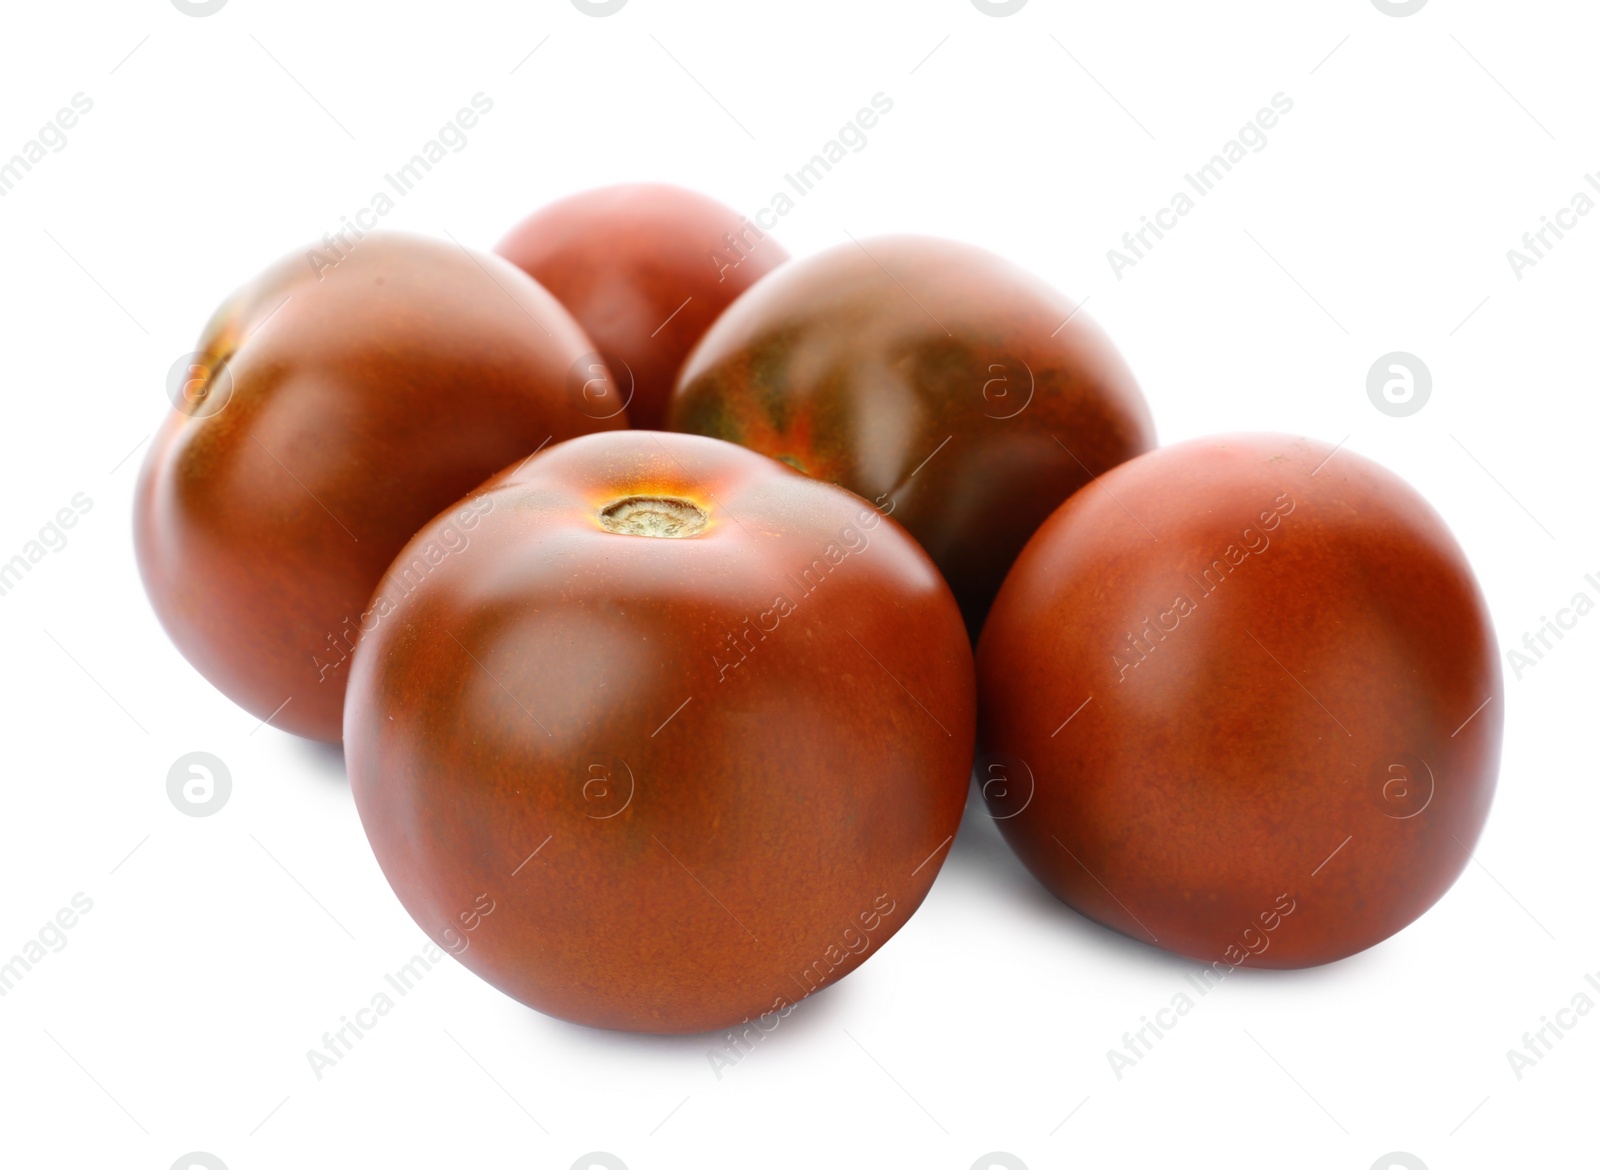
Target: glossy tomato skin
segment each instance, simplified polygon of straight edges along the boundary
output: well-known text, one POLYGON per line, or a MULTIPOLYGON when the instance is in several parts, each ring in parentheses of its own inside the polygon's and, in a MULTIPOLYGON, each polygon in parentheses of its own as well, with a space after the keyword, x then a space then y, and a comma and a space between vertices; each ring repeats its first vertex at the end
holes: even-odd
POLYGON ((978 651, 984 777, 994 781, 991 809, 1013 849, 1040 881, 1080 913, 1128 935, 1229 971, 1234 966, 1300 967, 1333 961, 1379 943, 1424 913, 1458 877, 1487 817, 1496 781, 1502 730, 1502 684, 1490 617, 1464 555, 1436 513, 1403 481, 1367 459, 1308 440, 1274 435, 1233 435, 1180 444, 1132 460, 1059 509, 1031 540, 1001 590, 978 651))
POLYGON ((471 254, 454 245, 399 235, 369 235, 333 266, 322 248, 286 257, 224 304, 206 327, 195 362, 212 373, 166 419, 147 452, 136 495, 134 540, 146 591, 177 647, 214 685, 257 717, 302 735, 338 742, 349 658, 372 589, 401 546, 438 511, 511 461, 548 442, 625 425, 622 417, 592 418, 568 373, 593 346, 548 292, 498 257, 471 254))
POLYGON ((523 220, 495 248, 550 290, 586 329, 625 396, 630 424, 641 429, 661 429, 674 380, 685 357, 722 310, 758 279, 789 258, 777 241, 737 212, 701 194, 670 185, 639 183, 588 190, 551 203, 523 220))
POLYGON ((730 307, 687 361, 671 404, 670 428, 733 440, 863 495, 888 510, 922 543, 951 584, 974 638, 1009 566, 1033 531, 1061 501, 1099 474, 1154 445, 1154 430, 1141 392, 1111 343, 1068 299, 1020 268, 973 246, 933 238, 893 237, 846 244, 783 267, 730 307))
POLYGON ((756 1022, 766 1032, 806 993, 840 979, 894 935, 924 898, 965 807, 976 724, 970 649, 950 592, 916 542, 858 498, 739 447, 700 437, 629 431, 571 440, 498 477, 417 535, 374 594, 378 620, 356 650, 345 728, 346 757, 357 807, 384 874, 423 930, 491 984, 543 1012, 588 1025, 670 1034, 756 1022), (706 520, 694 535, 663 536, 608 530, 605 512, 620 500, 682 501, 706 520))

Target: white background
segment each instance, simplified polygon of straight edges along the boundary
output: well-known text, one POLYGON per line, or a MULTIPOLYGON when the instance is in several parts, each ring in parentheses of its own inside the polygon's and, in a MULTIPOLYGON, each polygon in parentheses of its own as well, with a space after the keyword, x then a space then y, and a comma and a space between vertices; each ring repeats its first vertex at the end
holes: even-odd
POLYGON ((0 160, 82 91, 95 106, 1 202, 0 561, 81 491, 94 507, 0 605, 5 774, 0 820, 0 960, 19 949, 79 891, 94 907, 0 1003, 0 1165, 168 1168, 187 1151, 207 1151, 232 1170, 294 1166, 567 1166, 598 1149, 634 1170, 658 1167, 968 1166, 994 1150, 1025 1166, 1285 1166, 1366 1170, 1391 1150, 1430 1168, 1576 1164, 1593 1159, 1600 1012, 1517 1080, 1505 1055, 1600 973, 1594 890, 1598 615, 1587 618, 1535 668, 1506 676, 1506 748, 1499 795, 1475 862, 1432 913, 1374 950, 1314 971, 1234 974, 1119 1081, 1105 1053, 1181 990, 1191 965, 1097 928, 1054 901, 1012 859, 976 802, 926 905, 878 957, 796 1011, 744 1061, 714 1076, 703 1037, 660 1039, 596 1032, 536 1015, 449 962, 427 977, 341 1064, 315 1080, 305 1055, 425 944, 371 859, 337 754, 259 724, 212 690, 172 649, 145 602, 131 555, 130 496, 145 439, 163 416, 165 374, 227 291, 275 258, 336 228, 477 91, 495 108, 384 223, 489 248, 514 221, 551 197, 636 177, 679 182, 753 213, 876 92, 895 108, 776 230, 794 255, 896 230, 976 241, 1040 272, 1089 306, 1139 374, 1165 442, 1234 429, 1300 432, 1378 459, 1409 479, 1445 515, 1479 572, 1506 650, 1600 572, 1595 526, 1595 214, 1517 280, 1505 253, 1599 172, 1593 4, 1437 0, 1400 19, 1363 0, 1112 3, 1033 0, 1012 17, 986 17, 968 0, 711 4, 639 0, 600 20, 561 0, 445 4, 239 0, 200 20, 161 0, 7 4, 0 32, 0 160), (1279 91, 1295 109, 1145 260, 1115 279, 1105 254, 1279 91), (231 802, 208 819, 181 816, 166 797, 167 768, 195 749, 221 756, 234 777, 231 802), (1367 369, 1391 350, 1414 352, 1433 371, 1433 397, 1417 415, 1388 418, 1366 398, 1367 369))

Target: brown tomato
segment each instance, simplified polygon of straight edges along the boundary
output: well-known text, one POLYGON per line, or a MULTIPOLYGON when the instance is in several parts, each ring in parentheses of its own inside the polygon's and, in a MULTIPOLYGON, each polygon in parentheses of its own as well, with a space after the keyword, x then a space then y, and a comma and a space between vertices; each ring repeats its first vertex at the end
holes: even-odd
POLYGON ((695 1032, 749 1021, 769 1032, 802 996, 847 974, 901 928, 928 891, 965 807, 976 713, 970 651, 951 593, 916 542, 858 498, 733 445, 699 437, 630 431, 571 440, 496 478, 418 534, 379 586, 373 607, 381 616, 356 649, 344 734, 356 806, 385 875, 419 926, 481 977, 537 1010, 588 1025, 653 1032, 695 1032))
POLYGON ((1489 615, 1466 558, 1437 514, 1404 481, 1364 458, 1300 438, 1239 434, 1186 443, 1140 456, 1070 500, 1043 525, 1019 558, 998 597, 979 647, 982 742, 979 771, 992 814, 1022 861, 1048 888, 1081 913, 1127 935, 1215 966, 1301 967, 1337 960, 1380 942, 1422 915, 1459 876, 1486 820, 1496 781, 1502 728, 1501 678, 1489 615))
POLYGON ((1065 297, 1026 272, 976 247, 933 238, 895 237, 850 243, 784 266, 728 308, 686 363, 673 398, 669 427, 736 441, 873 500, 921 542, 950 584, 974 638, 1008 568, 1032 532, 1069 494, 1155 442, 1149 412, 1131 373, 1105 336, 1065 297))
POLYGON ((400 235, 370 235, 330 268, 298 253, 282 260, 223 304, 205 330, 187 378, 145 459, 135 502, 135 544, 146 591, 177 648, 220 690, 258 717, 298 734, 338 742, 349 653, 365 623, 368 597, 392 558, 423 523, 493 473, 546 443, 626 424, 623 418, 592 418, 570 373, 593 345, 564 309, 542 288, 504 260, 443 243, 400 235))
POLYGON ((759 278, 788 258, 780 244, 733 210, 701 194, 668 184, 622 184, 583 192, 549 204, 521 221, 495 248, 550 290, 587 330, 627 402, 628 419, 635 428, 661 429, 674 380, 686 355, 724 308, 759 278))

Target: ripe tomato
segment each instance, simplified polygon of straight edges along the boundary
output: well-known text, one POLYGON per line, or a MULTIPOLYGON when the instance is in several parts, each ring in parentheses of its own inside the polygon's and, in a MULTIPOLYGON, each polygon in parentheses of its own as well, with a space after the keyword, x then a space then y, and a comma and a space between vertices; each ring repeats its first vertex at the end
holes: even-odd
POLYGON ((1131 374, 1107 339, 1067 299, 1023 270, 972 246, 929 238, 897 237, 846 244, 785 266, 729 307, 686 363, 672 401, 670 428, 734 440, 877 502, 923 544, 950 584, 974 637, 1006 571, 1032 532, 1072 492, 1155 442, 1148 410, 1131 374))
POLYGON ((346 756, 357 808, 385 875, 419 926, 486 980, 535 1009, 589 1025, 655 1032, 694 1032, 756 1019, 766 1032, 805 994, 848 973, 905 924, 928 890, 963 812, 976 713, 969 647, 950 591, 917 544, 859 499, 731 444, 689 436, 629 431, 571 440, 500 476, 419 532, 378 587, 372 608, 380 617, 357 647, 345 723, 346 756))
POLYGON ((554 298, 507 262, 447 244, 404 236, 372 235, 361 240, 331 268, 299 254, 287 257, 225 302, 205 329, 193 362, 197 373, 150 445, 137 491, 134 534, 139 564, 152 605, 178 648, 219 689, 255 715, 296 733, 338 742, 348 659, 374 585, 400 548, 427 519, 500 468, 549 442, 624 425, 622 418, 592 418, 570 372, 593 345, 554 298))
POLYGON ((673 382, 686 355, 724 308, 756 280, 789 257, 778 243, 732 209, 695 192, 663 184, 626 184, 574 194, 536 211, 515 227, 494 249, 547 287, 571 312, 592 338, 627 401, 629 423, 644 430, 661 428, 673 382))
POLYGON ((1020 858, 1047 887, 1080 912, 1125 934, 1216 966, 1296 967, 1329 962, 1376 944, 1423 914, 1460 875, 1487 816, 1496 781, 1502 728, 1501 677, 1488 612, 1465 557, 1436 513, 1399 478, 1359 456, 1298 438, 1244 434, 1190 442, 1141 456, 1066 503, 1037 533, 1010 572, 980 643, 981 778, 994 781, 990 811, 1020 858))

